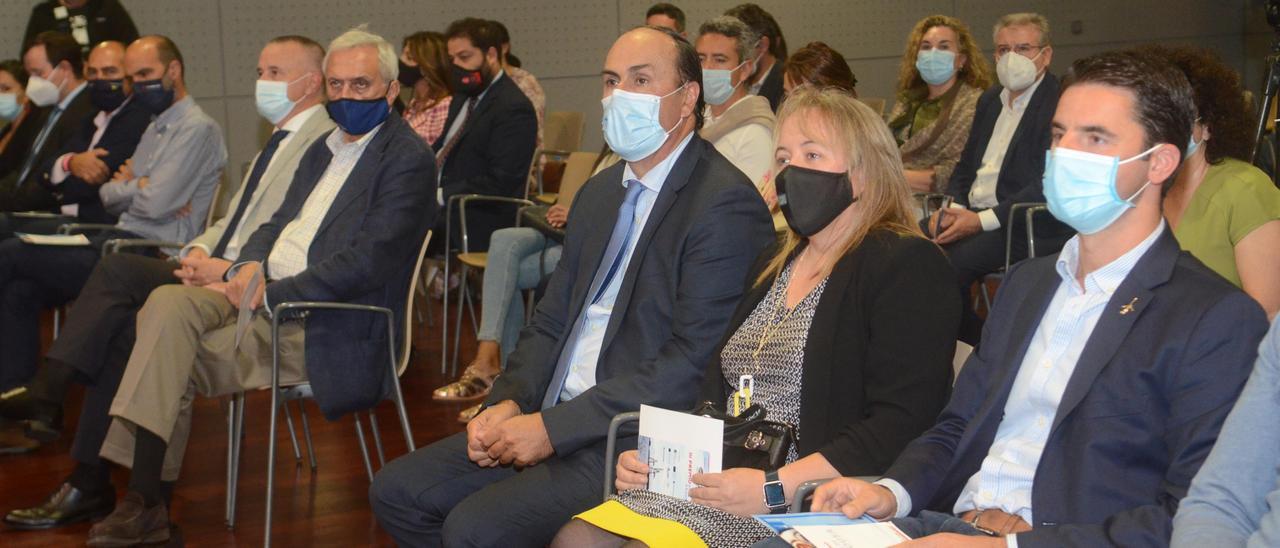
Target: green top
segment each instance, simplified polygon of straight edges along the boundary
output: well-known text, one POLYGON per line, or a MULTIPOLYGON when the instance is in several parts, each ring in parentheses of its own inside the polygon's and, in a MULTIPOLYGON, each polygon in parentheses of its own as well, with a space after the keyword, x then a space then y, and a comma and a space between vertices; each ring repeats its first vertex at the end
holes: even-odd
POLYGON ((955 97, 960 87, 960 82, 956 82, 947 92, 933 99, 927 99, 927 90, 913 90, 902 94, 898 99, 906 105, 905 111, 895 119, 890 121, 889 125, 894 134, 899 146, 905 142, 917 133, 933 124, 941 116, 944 109, 955 97))
POLYGON ((1235 264, 1234 246, 1255 229, 1269 221, 1280 219, 1280 192, 1265 173, 1250 164, 1228 157, 1218 165, 1210 165, 1201 184, 1196 190, 1174 231, 1174 235, 1182 247, 1210 268, 1237 286, 1241 287, 1241 280, 1235 264))

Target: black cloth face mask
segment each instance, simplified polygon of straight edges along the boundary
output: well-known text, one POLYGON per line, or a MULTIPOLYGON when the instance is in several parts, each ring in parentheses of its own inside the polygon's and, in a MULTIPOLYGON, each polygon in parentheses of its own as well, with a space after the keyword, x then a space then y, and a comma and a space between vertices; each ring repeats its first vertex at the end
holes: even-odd
POLYGON ((777 202, 789 226, 801 236, 810 237, 819 232, 828 225, 846 209, 858 200, 852 194, 850 179, 846 172, 828 172, 789 165, 777 174, 775 181, 777 193, 777 202))

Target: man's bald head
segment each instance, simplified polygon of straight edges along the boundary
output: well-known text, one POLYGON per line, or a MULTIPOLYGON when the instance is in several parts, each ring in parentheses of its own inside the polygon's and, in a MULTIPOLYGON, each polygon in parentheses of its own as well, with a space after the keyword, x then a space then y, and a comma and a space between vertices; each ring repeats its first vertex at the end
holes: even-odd
POLYGON ((123 79, 125 75, 124 59, 126 48, 122 42, 116 41, 104 41, 93 47, 89 54, 85 70, 85 77, 89 80, 116 80, 123 79))
POLYGON ((646 91, 634 89, 630 84, 623 83, 622 89, 662 95, 688 83, 697 92, 696 107, 692 114, 696 121, 694 130, 702 128, 704 103, 701 94, 702 81, 700 60, 693 45, 686 39, 671 29, 655 26, 642 26, 631 30, 620 36, 608 53, 605 70, 606 80, 611 71, 617 76, 625 78, 629 72, 635 73, 634 69, 643 66, 655 76, 670 79, 661 83, 661 89, 646 91))

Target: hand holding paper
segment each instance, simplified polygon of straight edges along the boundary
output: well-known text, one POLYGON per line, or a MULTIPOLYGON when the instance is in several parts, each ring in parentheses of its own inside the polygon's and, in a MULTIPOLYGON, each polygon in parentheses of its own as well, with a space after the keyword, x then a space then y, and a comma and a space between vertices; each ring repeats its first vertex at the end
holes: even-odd
POLYGON ((639 440, 639 459, 650 467, 648 490, 683 500, 690 500, 690 490, 699 486, 692 480, 695 474, 720 472, 722 468, 723 446, 723 421, 649 406, 643 404, 640 409, 639 440))

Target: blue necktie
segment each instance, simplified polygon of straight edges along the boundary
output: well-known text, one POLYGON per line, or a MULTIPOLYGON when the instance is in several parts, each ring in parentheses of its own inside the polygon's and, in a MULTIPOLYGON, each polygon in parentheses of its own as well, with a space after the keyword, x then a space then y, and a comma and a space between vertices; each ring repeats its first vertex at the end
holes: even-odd
POLYGON ((61 107, 54 107, 50 112, 48 117, 45 123, 33 144, 26 159, 23 164, 17 182, 17 186, 22 186, 26 180, 50 133, 53 127, 56 123, 62 112, 61 107))
POLYGON ((634 232, 636 203, 645 188, 638 180, 628 180, 627 192, 618 211, 618 216, 610 238, 589 290, 590 300, 582 309, 572 327, 568 339, 560 354, 552 380, 544 396, 542 409, 550 408, 559 401, 559 397, 572 365, 570 361, 589 306, 597 303, 619 269, 634 232))
POLYGON ((211 254, 214 257, 222 257, 246 210, 260 181, 271 161, 280 144, 289 132, 284 130, 278 130, 273 133, 268 142, 258 157, 247 181, 240 201, 234 213, 211 254))

